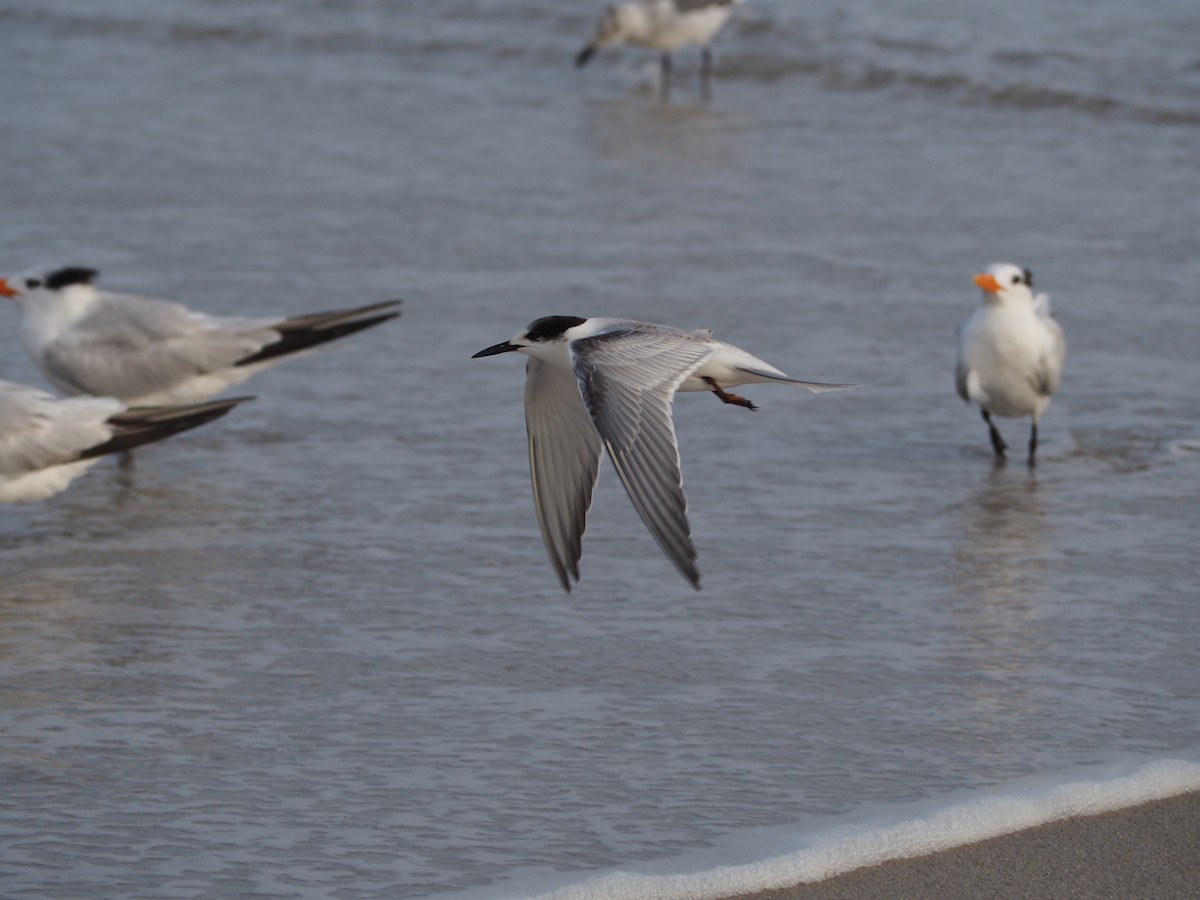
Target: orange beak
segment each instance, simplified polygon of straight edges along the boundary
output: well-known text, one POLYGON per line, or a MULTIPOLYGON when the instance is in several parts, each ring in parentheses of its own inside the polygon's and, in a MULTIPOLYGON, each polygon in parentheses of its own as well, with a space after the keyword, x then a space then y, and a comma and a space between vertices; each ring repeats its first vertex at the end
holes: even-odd
POLYGON ((975 284, 988 293, 998 293, 1002 288, 991 273, 982 273, 974 276, 973 280, 975 284))
POLYGON ((18 292, 11 288, 4 278, 0 278, 0 296, 11 298, 17 297, 18 292))

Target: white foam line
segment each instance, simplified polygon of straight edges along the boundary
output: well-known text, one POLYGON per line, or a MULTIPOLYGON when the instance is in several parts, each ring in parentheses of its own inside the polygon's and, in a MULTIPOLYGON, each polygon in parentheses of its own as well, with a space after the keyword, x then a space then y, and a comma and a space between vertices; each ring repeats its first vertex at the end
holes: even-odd
POLYGON ((1115 779, 1066 783, 1047 788, 1006 791, 943 808, 929 815, 878 828, 844 827, 820 834, 794 852, 747 864, 723 866, 705 872, 651 876, 618 871, 539 895, 535 900, 714 900, 739 894, 819 881, 835 875, 897 859, 915 857, 1019 831, 1073 816, 1090 816, 1139 805, 1200 789, 1200 764, 1179 760, 1160 760, 1115 779))

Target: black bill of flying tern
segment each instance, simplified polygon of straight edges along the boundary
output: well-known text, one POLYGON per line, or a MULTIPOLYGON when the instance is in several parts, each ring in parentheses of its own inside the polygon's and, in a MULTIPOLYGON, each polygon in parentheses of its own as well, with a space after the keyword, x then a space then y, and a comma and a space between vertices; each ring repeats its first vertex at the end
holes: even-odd
POLYGON ((959 329, 955 381, 958 394, 965 402, 977 404, 988 427, 996 461, 1005 460, 1007 447, 991 417, 1033 418, 1028 446, 1028 465, 1034 466, 1038 442, 1038 422, 1059 386, 1064 366, 1066 347, 1062 329, 1051 315, 1048 296, 1034 293, 1032 272, 1016 265, 1001 263, 991 265, 986 272, 974 276, 974 283, 983 290, 983 303, 959 329))
POLYGON ((664 553, 694 588, 700 589, 700 576, 688 521, 671 406, 676 391, 709 391, 728 404, 757 409, 751 402, 727 389, 749 383, 776 383, 798 386, 815 393, 848 389, 855 385, 814 383, 794 379, 738 347, 713 339, 709 330, 693 331, 623 319, 550 316, 535 320, 514 338, 477 352, 475 358, 516 351, 528 355, 525 408, 534 503, 550 561, 565 591, 578 579, 581 544, 603 449, 607 451, 634 506, 664 553))
POLYGON ((104 456, 125 451, 209 423, 251 398, 245 397, 176 406, 130 408, 115 398, 99 397, 57 398, 39 389, 0 380, 0 504, 44 499, 60 492, 104 456))
POLYGON ((398 317, 398 300, 345 309, 286 317, 241 318, 209 315, 166 300, 105 291, 96 286, 97 270, 80 267, 66 268, 0 279, 0 294, 15 301, 23 313, 20 335, 23 346, 51 384, 67 394, 115 397, 130 405, 165 405, 200 402, 299 352, 398 317))

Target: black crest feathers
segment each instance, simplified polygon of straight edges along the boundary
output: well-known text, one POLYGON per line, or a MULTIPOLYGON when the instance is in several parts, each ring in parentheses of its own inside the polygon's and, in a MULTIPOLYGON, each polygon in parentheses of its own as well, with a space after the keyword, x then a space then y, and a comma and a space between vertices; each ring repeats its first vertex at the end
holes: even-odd
POLYGON ((540 341, 549 340, 559 337, 568 329, 583 324, 586 320, 585 318, 570 316, 547 316, 536 320, 529 325, 525 336, 532 341, 540 341))
POLYGON ((49 290, 59 290, 70 285, 81 284, 90 284, 99 274, 97 270, 80 267, 66 267, 47 274, 43 284, 49 290))

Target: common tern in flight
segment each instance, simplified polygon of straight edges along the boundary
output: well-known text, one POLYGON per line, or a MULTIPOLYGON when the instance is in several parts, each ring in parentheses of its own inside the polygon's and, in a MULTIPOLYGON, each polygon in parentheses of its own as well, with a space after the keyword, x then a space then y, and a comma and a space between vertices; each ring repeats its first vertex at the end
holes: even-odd
POLYGON ((1033 417, 1028 447, 1028 464, 1034 466, 1038 439, 1038 421, 1060 384, 1066 349, 1062 330, 1051 314, 1047 295, 1033 293, 1032 272, 1010 264, 992 264, 986 272, 974 276, 974 281, 983 291, 983 303, 958 331, 959 352, 955 376, 957 391, 964 401, 977 403, 988 428, 996 459, 1005 460, 1007 446, 990 417, 1033 417))
POLYGON ((602 448, 606 449, 634 506, 662 550, 694 588, 699 589, 700 579, 688 521, 671 406, 676 391, 710 391, 726 403, 757 409, 750 401, 726 390, 746 383, 779 383, 799 386, 815 393, 847 389, 855 385, 811 383, 795 379, 737 347, 713 339, 709 330, 693 331, 623 319, 552 316, 537 319, 512 339, 477 352, 473 359, 513 351, 528 355, 525 408, 534 503, 548 555, 565 591, 580 578, 578 563, 602 448))
POLYGON ((67 394, 115 397, 131 405, 168 405, 203 401, 293 354, 397 317, 398 300, 355 308, 283 318, 215 317, 169 301, 100 290, 94 283, 98 273, 90 268, 68 267, 45 273, 32 273, 0 280, 0 294, 16 301, 24 315, 20 331, 22 344, 50 382, 67 394))
POLYGON ((611 44, 626 43, 660 51, 662 71, 668 77, 671 70, 671 53, 688 45, 702 46, 702 74, 706 79, 711 72, 712 62, 710 43, 728 20, 732 11, 743 0, 625 0, 611 5, 604 12, 590 41, 576 56, 576 67, 583 67, 599 47, 611 44))
POLYGON ((41 390, 0 380, 0 502, 11 503, 42 499, 59 493, 105 455, 127 450, 202 425, 224 415, 235 406, 251 398, 246 397, 178 406, 130 408, 112 397, 57 398, 41 390))

